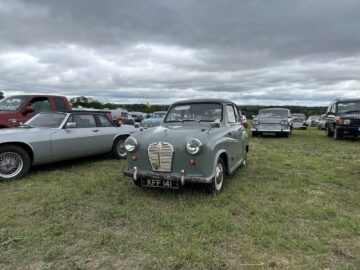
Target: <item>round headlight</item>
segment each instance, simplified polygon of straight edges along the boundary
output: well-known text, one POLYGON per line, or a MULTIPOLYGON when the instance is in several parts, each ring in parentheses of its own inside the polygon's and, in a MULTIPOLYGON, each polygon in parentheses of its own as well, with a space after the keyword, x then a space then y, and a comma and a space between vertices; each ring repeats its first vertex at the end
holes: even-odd
POLYGON ((186 148, 189 154, 195 155, 196 154, 200 151, 202 144, 200 140, 196 138, 192 138, 187 141, 186 148))
POLYGON ((252 123, 254 125, 258 125, 259 123, 259 121, 257 120, 253 120, 252 123))
POLYGON ((133 152, 135 149, 137 145, 137 141, 136 139, 132 137, 128 137, 125 141, 125 149, 130 152, 133 152))
POLYGON ((351 119, 347 119, 345 120, 344 121, 344 125, 349 125, 351 121, 349 120, 351 119))
POLYGON ((280 124, 285 126, 288 125, 288 121, 286 120, 282 120, 281 119, 280 124))

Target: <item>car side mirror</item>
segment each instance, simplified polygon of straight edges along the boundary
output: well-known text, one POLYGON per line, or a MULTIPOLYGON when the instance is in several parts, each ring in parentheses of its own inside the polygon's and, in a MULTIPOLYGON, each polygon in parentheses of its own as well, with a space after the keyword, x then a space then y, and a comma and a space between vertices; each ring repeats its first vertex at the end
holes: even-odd
POLYGON ((211 121, 210 126, 212 128, 219 128, 220 126, 220 121, 218 120, 216 120, 212 122, 211 121))
POLYGON ((67 122, 66 125, 66 129, 69 129, 76 128, 76 126, 77 126, 75 122, 67 122))
POLYGON ((26 113, 30 113, 34 112, 34 110, 32 106, 31 105, 27 105, 25 108, 24 113, 25 111, 25 115, 26 113))

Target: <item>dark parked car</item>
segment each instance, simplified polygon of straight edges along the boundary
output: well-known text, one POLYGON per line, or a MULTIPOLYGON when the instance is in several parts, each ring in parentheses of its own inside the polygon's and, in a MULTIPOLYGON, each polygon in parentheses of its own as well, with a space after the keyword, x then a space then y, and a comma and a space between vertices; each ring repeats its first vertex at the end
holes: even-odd
POLYGON ((128 168, 124 170, 124 174, 131 177, 136 185, 141 186, 169 188, 178 188, 188 182, 193 182, 206 184, 208 189, 211 193, 219 193, 222 189, 225 175, 231 174, 239 167, 246 164, 249 147, 248 142, 248 136, 243 126, 235 104, 229 100, 209 99, 201 100, 187 100, 174 103, 169 109, 162 125, 149 129, 145 129, 130 136, 125 142, 125 146, 128 152, 128 168))
POLYGON ((355 137, 359 136, 360 132, 360 99, 338 99, 330 104, 327 110, 326 124, 325 129, 326 136, 333 137, 337 140, 343 138, 343 136, 351 136, 355 137))

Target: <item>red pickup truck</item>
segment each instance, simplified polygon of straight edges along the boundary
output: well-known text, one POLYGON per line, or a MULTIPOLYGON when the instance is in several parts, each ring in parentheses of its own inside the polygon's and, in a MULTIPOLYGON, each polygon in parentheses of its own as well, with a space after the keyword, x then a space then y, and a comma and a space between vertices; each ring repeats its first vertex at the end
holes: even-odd
POLYGON ((60 112, 70 112, 72 109, 70 104, 66 97, 62 96, 44 95, 16 95, 4 99, 0 101, 0 128, 8 128, 15 127, 25 122, 31 118, 38 113, 43 112, 59 111, 60 112))

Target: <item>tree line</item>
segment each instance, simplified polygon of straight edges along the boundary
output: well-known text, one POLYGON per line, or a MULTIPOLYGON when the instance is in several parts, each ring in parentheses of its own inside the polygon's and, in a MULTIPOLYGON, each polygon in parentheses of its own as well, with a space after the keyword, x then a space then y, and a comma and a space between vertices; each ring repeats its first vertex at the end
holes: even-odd
MULTIPOLYGON (((166 111, 170 105, 161 105, 139 104, 126 104, 106 103, 102 103, 90 97, 81 96, 70 99, 70 101, 74 107, 92 108, 99 109, 116 109, 120 107, 128 110, 129 111, 137 111, 147 113, 151 113, 155 111, 166 111)), ((282 108, 288 108, 293 113, 303 113, 307 116, 324 114, 327 107, 316 106, 311 107, 305 106, 270 106, 248 105, 238 107, 242 114, 246 115, 247 118, 252 118, 252 115, 256 115, 260 109, 273 107, 282 108)))

